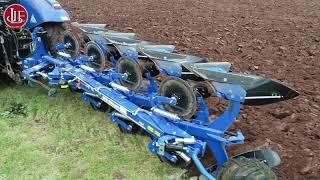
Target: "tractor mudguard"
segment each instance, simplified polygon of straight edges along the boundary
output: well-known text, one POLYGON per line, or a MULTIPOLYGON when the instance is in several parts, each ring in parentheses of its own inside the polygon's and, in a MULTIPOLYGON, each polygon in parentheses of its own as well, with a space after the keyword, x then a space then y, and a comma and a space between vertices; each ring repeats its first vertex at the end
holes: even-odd
POLYGON ((27 10, 29 14, 29 19, 26 26, 30 29, 31 29, 40 25, 44 23, 51 22, 60 23, 68 21, 70 21, 70 18, 67 12, 63 9, 62 8, 58 2, 54 0, 20 0, 20 4, 24 6, 27 10))

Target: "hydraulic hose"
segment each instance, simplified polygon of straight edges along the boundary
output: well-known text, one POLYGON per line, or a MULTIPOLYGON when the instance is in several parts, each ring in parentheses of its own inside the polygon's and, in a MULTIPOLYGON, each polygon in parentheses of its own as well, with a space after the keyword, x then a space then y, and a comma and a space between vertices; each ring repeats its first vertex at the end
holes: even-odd
POLYGON ((207 179, 211 180, 215 180, 217 179, 213 177, 205 168, 200 161, 198 157, 199 151, 197 148, 196 150, 195 150, 191 153, 191 157, 197 167, 202 175, 204 175, 207 179))

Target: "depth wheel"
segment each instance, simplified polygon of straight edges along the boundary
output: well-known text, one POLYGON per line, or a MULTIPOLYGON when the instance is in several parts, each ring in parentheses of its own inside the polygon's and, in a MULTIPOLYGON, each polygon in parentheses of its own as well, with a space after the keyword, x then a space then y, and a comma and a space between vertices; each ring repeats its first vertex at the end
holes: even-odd
POLYGON ((120 73, 126 73, 128 77, 126 78, 128 79, 120 79, 120 83, 124 86, 130 89, 130 90, 137 91, 140 89, 143 79, 142 72, 139 64, 132 60, 126 57, 122 57, 117 61, 116 68, 117 72, 120 73))
POLYGON ((98 44, 93 41, 91 41, 85 44, 85 55, 86 55, 93 58, 92 59, 90 63, 89 62, 90 67, 94 68, 97 72, 103 72, 105 68, 106 60, 105 53, 104 55, 103 51, 98 44))
POLYGON ((231 159, 226 163, 224 164, 220 171, 218 171, 217 175, 217 179, 222 180, 276 180, 277 178, 275 174, 270 167, 269 167, 264 163, 256 159, 250 159, 243 157, 239 157, 235 159, 231 159))
POLYGON ((190 118, 194 115, 196 111, 197 105, 196 97, 192 87, 185 81, 179 78, 171 77, 169 77, 162 81, 159 87, 159 93, 158 91, 159 96, 170 97, 168 98, 174 97, 177 99, 177 103, 175 106, 167 104, 164 105, 166 109, 167 110, 173 113, 175 113, 181 117, 185 119, 189 119, 190 118))

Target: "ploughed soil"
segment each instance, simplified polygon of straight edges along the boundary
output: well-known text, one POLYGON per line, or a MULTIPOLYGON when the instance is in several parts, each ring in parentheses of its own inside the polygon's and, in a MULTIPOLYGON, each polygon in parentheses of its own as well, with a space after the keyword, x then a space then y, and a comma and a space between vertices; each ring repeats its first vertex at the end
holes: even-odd
POLYGON ((254 107, 245 106, 235 125, 239 129, 243 132, 246 138, 246 143, 231 149, 232 154, 261 147, 270 147, 279 153, 282 159, 282 164, 275 171, 280 179, 316 179, 320 178, 320 62, 320 0, 256 0, 252 1, 244 0, 157 0, 60 0, 63 6, 72 15, 72 20, 84 23, 105 23, 109 29, 127 32, 134 32, 142 39, 164 44, 171 44, 176 45, 179 51, 208 58, 213 61, 227 61, 232 63, 234 72, 248 72, 269 78, 281 81, 299 91, 300 96, 295 99, 270 105, 254 107))

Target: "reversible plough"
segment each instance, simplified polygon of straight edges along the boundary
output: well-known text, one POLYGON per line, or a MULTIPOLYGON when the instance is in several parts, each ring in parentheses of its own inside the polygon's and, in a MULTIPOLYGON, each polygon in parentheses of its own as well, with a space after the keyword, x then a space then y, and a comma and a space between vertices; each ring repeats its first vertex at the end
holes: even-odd
MULTIPOLYGON (((142 129, 151 136, 152 140, 149 144, 149 149, 152 153, 173 164, 182 164, 186 165, 193 162, 202 174, 209 179, 214 179, 214 176, 221 177, 228 171, 223 169, 229 159, 224 146, 244 143, 244 137, 241 132, 228 132, 229 128, 236 119, 240 111, 241 104, 267 104, 291 98, 297 95, 295 91, 277 82, 255 76, 230 73, 230 63, 208 63, 205 59, 193 56, 179 54, 175 52, 173 46, 156 45, 148 42, 138 40, 131 34, 120 33, 106 30, 101 25, 77 24, 86 34, 84 38, 85 46, 85 55, 78 55, 79 43, 74 35, 66 33, 64 43, 56 45, 57 55, 54 59, 48 51, 47 46, 41 38, 45 32, 40 28, 34 30, 33 34, 36 50, 33 56, 22 61, 23 77, 30 84, 38 83, 49 90, 50 95, 54 95, 55 91, 51 86, 56 85, 69 87, 74 91, 82 92, 82 98, 96 108, 111 112, 110 120, 119 125, 122 132, 134 133, 142 129), (211 96, 215 96, 226 101, 228 105, 224 113, 216 119, 209 119, 210 115, 204 99, 211 96), (210 172, 204 167, 199 159, 205 155, 208 146, 216 160, 216 165, 211 168, 210 172), (168 75, 159 85, 155 76, 168 75), (38 78, 48 80, 50 86, 44 85, 38 78), (111 68, 106 69, 107 60, 111 64, 111 68)), ((272 150, 261 150, 244 154, 238 157, 247 164, 253 158, 272 167, 280 163, 278 157, 272 150), (249 158, 247 162, 243 160, 244 157, 249 158)), ((266 167, 261 163, 260 170, 253 169, 249 172, 261 170, 265 175, 266 167)), ((270 177, 273 177, 273 173, 269 173, 270 177)))
POLYGON ((110 120, 119 126, 120 130, 125 133, 134 133, 143 132, 151 136, 151 140, 148 146, 149 150, 161 160, 176 165, 189 166, 192 162, 206 179, 236 179, 241 177, 256 179, 277 179, 271 168, 280 164, 280 158, 274 151, 267 149, 258 150, 231 157, 227 155, 226 146, 244 144, 244 135, 240 132, 229 132, 228 130, 239 114, 241 105, 263 105, 277 102, 297 97, 298 93, 292 89, 278 82, 260 77, 246 74, 234 73, 230 71, 231 63, 223 62, 208 62, 208 59, 178 53, 172 45, 162 45, 140 40, 131 33, 121 33, 105 29, 105 25, 97 24, 81 24, 76 23, 72 25, 82 30, 83 38, 80 39, 71 32, 64 33, 63 42, 55 44, 48 39, 48 32, 46 28, 40 27, 33 28, 30 42, 33 48, 31 55, 27 56, 17 63, 21 69, 14 79, 20 82, 25 81, 31 86, 37 84, 47 89, 51 97, 57 93, 54 87, 69 88, 73 91, 82 93, 81 97, 95 108, 110 113, 110 120), (207 99, 213 97, 226 101, 227 108, 218 118, 212 119, 207 106, 207 99), (216 163, 209 167, 205 167, 200 160, 204 157, 208 150, 215 156, 216 163), (83 49, 83 53, 79 52, 83 49))

